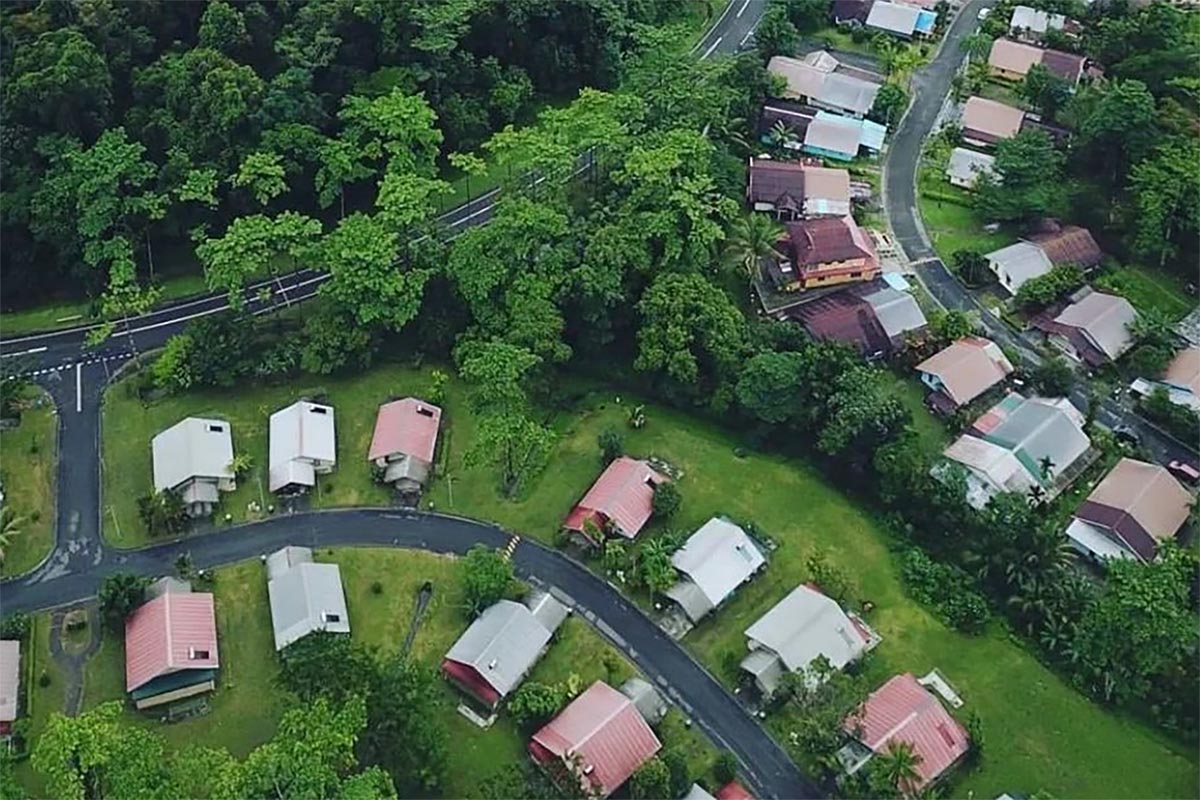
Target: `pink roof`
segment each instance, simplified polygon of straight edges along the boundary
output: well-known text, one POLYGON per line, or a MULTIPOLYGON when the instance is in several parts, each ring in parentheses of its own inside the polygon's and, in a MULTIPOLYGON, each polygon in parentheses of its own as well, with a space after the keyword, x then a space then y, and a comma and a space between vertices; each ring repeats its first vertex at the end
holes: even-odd
POLYGON ((613 461, 605 470, 568 517, 564 526, 571 530, 583 531, 583 520, 590 519, 611 522, 619 534, 628 538, 634 538, 652 515, 653 486, 668 481, 666 477, 652 469, 646 462, 622 456, 613 461))
POLYGON ((433 461, 442 410, 438 407, 415 398, 409 397, 382 405, 378 411, 374 432, 369 451, 369 461, 398 454, 406 455, 429 463, 433 461))
POLYGON ((168 592, 142 605, 126 621, 125 639, 127 691, 132 691, 159 676, 186 669, 211 669, 219 666, 213 594, 206 593, 182 593, 168 592), (206 658, 193 657, 197 652, 208 653, 206 658))
POLYGON ((922 686, 910 672, 893 677, 869 696, 857 714, 847 718, 844 724, 846 731, 853 733, 857 727, 861 727, 860 741, 877 754, 887 752, 895 742, 907 742, 921 759, 917 767, 918 783, 909 790, 919 790, 937 778, 969 749, 969 738, 965 730, 944 708, 939 701, 922 686))
POLYGON ((754 800, 753 795, 750 794, 748 790, 735 780, 734 780, 719 789, 715 794, 716 800, 754 800))
POLYGON ((660 750, 662 745, 629 698, 602 681, 597 681, 531 738, 530 749, 536 756, 549 754, 559 758, 577 759, 584 788, 594 788, 605 798, 627 780, 640 767, 660 750))

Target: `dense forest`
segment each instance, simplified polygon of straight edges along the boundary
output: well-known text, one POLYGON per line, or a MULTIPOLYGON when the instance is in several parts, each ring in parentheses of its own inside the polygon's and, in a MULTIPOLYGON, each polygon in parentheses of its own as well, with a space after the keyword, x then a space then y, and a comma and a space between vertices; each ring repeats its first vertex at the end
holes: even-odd
POLYGON ((384 167, 398 168, 371 132, 421 117, 429 124, 419 171, 432 178, 451 153, 474 151, 487 136, 546 102, 571 97, 584 85, 610 89, 619 78, 622 56, 640 25, 661 23, 698 6, 667 0, 332 0, 325 2, 44 1, 3 3, 0 15, 4 118, 0 168, 4 174, 2 231, 5 307, 27 305, 57 294, 108 295, 113 314, 152 300, 142 288, 154 275, 156 259, 188 257, 192 242, 223 231, 232 219, 253 212, 298 211, 328 220, 370 203, 384 167))

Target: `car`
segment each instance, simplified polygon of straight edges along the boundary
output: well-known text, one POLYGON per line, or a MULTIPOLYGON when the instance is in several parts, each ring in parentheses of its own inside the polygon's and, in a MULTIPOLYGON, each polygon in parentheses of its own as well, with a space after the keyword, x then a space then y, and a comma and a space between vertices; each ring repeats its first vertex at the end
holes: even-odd
POLYGON ((1179 480, 1191 486, 1195 486, 1200 483, 1200 471, 1192 464, 1178 460, 1173 460, 1167 464, 1167 470, 1175 477, 1179 480))
POLYGON ((990 14, 991 10, 990 8, 984 8, 979 11, 978 16, 978 20, 983 20, 987 18, 990 14))
POLYGON ((1118 440, 1132 445, 1136 445, 1140 443, 1140 438, 1136 431, 1129 425, 1119 425, 1113 429, 1113 434, 1118 440))

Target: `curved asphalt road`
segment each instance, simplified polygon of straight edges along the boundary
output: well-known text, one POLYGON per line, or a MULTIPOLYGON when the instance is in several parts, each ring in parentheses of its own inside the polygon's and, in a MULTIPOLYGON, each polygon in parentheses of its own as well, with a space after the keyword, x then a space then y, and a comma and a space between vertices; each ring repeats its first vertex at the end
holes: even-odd
MULTIPOLYGON (((188 551, 199 568, 210 568, 269 552, 288 543, 318 546, 393 546, 460 555, 475 544, 502 547, 510 537, 496 526, 458 518, 392 509, 331 511, 274 517, 265 521, 131 551, 107 549, 101 540, 100 451, 100 411, 104 387, 115 369, 138 352, 157 347, 193 318, 223 311, 229 305, 223 293, 184 300, 130 320, 97 350, 84 349, 88 326, 0 340, 0 357, 14 359, 52 394, 59 416, 56 546, 46 561, 32 572, 0 583, 0 604, 5 612, 47 609, 93 597, 105 576, 121 569, 154 576, 171 572, 178 555, 188 551)), ((514 550, 514 564, 521 577, 554 589, 622 650, 716 742, 737 755, 751 787, 759 797, 806 798, 822 796, 819 789, 799 771, 787 754, 704 669, 611 585, 559 552, 524 541, 514 550)), ((700 58, 736 52, 747 42, 765 7, 765 0, 733 0, 695 49, 700 58)), ((313 296, 325 274, 304 269, 247 287, 247 309, 257 314, 313 296), (270 287, 272 297, 261 303, 256 297, 259 287, 270 287)), ((439 218, 451 235, 489 219, 499 191, 492 191, 439 218)))

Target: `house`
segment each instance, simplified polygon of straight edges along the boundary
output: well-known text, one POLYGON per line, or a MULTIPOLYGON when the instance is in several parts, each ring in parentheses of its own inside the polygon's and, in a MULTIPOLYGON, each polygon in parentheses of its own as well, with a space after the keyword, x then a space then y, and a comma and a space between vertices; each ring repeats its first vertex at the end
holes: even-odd
POLYGON ((125 622, 126 687, 137 709, 150 708, 214 690, 219 659, 213 594, 192 592, 189 584, 177 581, 160 582, 147 591, 150 599, 132 613, 125 622))
POLYGON ((384 470, 382 480, 402 491, 419 491, 427 485, 432 470, 442 411, 439 407, 413 397, 409 397, 380 405, 367 458, 378 468, 384 470))
POLYGON ((862 77, 865 73, 842 68, 838 60, 824 51, 816 51, 800 59, 778 56, 771 58, 768 64, 768 72, 784 79, 787 86, 782 96, 786 99, 801 100, 815 107, 850 117, 861 118, 870 111, 881 84, 862 77))
POLYGON ((1025 117, 1025 112, 999 102, 979 97, 971 97, 965 102, 961 119, 962 137, 964 143, 979 147, 990 148, 1000 141, 1014 137, 1021 130, 1025 117))
POLYGON ((236 487, 231 427, 228 421, 204 418, 188 417, 152 438, 153 485, 156 492, 172 491, 178 494, 185 506, 189 516, 197 517, 210 515, 219 499, 219 493, 233 491, 236 487))
POLYGON ((659 691, 654 686, 644 679, 639 677, 633 677, 623 683, 620 690, 634 705, 640 715, 648 724, 657 725, 664 719, 669 710, 669 706, 659 691))
POLYGON ((780 144, 785 149, 797 152, 802 150, 808 126, 814 121, 819 110, 814 107, 798 102, 775 99, 764 104, 760 116, 758 130, 760 142, 767 145, 780 144))
POLYGON ((819 110, 805 130, 802 150, 812 155, 840 161, 853 161, 862 150, 869 155, 875 155, 882 151, 886 135, 886 127, 869 120, 843 117, 819 110))
POLYGON ((858 618, 847 614, 836 602, 812 586, 802 585, 797 587, 745 630, 749 653, 739 664, 763 696, 768 697, 775 692, 784 674, 804 671, 817 657, 824 657, 834 669, 840 670, 879 643, 879 637, 858 618))
POLYGON ((548 594, 537 591, 523 603, 507 600, 498 601, 476 618, 445 655, 441 668, 444 675, 467 695, 488 710, 492 710, 519 685, 546 649, 553 634, 567 615, 567 609, 548 594))
POLYGON ((994 495, 1004 491, 1050 498, 1062 489, 1072 467, 1090 449, 1090 441, 1083 429, 1084 418, 1067 399, 1026 398, 1011 392, 1007 397, 978 419, 970 432, 961 436, 944 451, 944 456, 967 470, 967 502, 974 507, 982 510, 994 495))
POLYGON ((995 160, 994 156, 959 147, 955 147, 952 151, 947 165, 946 174, 951 184, 966 189, 972 189, 981 175, 992 174, 995 160))
POLYGON ((874 246, 869 235, 859 227, 851 215, 836 218, 821 218, 788 223, 786 240, 782 240, 780 249, 787 257, 776 264, 772 275, 778 288, 783 291, 802 291, 810 288, 873 280, 880 275, 880 267, 874 246))
POLYGON ((1074 361, 1097 367, 1116 360, 1135 343, 1130 328, 1138 316, 1126 298, 1091 290, 1086 288, 1072 297, 1074 301, 1055 316, 1046 313, 1033 319, 1033 325, 1045 333, 1049 342, 1074 361))
POLYGON ((622 785, 647 761, 661 749, 661 743, 628 697, 599 680, 586 690, 532 737, 528 749, 535 762, 545 766, 558 761, 565 770, 576 775, 586 796, 607 797, 622 785))
POLYGON ((1001 382, 1015 369, 997 344, 985 338, 970 336, 956 341, 916 366, 922 382, 932 391, 928 402, 937 410, 947 413, 967 404, 1001 382))
POLYGON ((857 27, 861 26, 865 21, 875 0, 834 0, 831 7, 831 16, 835 25, 857 27))
POLYGON ((564 528, 581 536, 586 543, 597 544, 588 529, 590 523, 603 534, 619 536, 628 539, 634 539, 651 517, 653 496, 656 486, 670 480, 652 468, 647 462, 621 456, 610 464, 568 516, 564 524, 564 528))
POLYGON ((10 736, 19 711, 20 681, 20 642, 16 640, 0 640, 0 739, 10 736))
POLYGON ((1164 390, 1171 402, 1191 409, 1200 414, 1200 346, 1193 346, 1179 352, 1170 363, 1160 380, 1154 381, 1139 378, 1130 386, 1134 393, 1143 396, 1151 394, 1156 389, 1164 390))
POLYGON ((336 462, 334 411, 333 407, 302 400, 272 414, 269 420, 269 488, 270 492, 303 491, 316 485, 316 474, 327 474, 334 469, 336 462))
POLYGON ((859 709, 844 721, 844 730, 854 740, 837 755, 850 774, 860 770, 873 756, 885 754, 898 743, 907 743, 917 757, 915 767, 916 776, 910 785, 901 787, 905 795, 914 795, 935 782, 970 750, 970 739, 965 729, 946 711, 937 698, 921 685, 910 672, 895 676, 873 692, 859 709))
POLYGON ((922 327, 926 324, 924 316, 911 295, 879 282, 862 285, 824 296, 798 307, 791 313, 815 339, 840 341, 856 348, 865 358, 878 358, 892 354, 903 347, 905 333, 922 327))
POLYGON ((338 564, 314 563, 311 548, 290 546, 273 553, 267 558, 268 593, 276 651, 280 650, 315 631, 350 634, 350 623, 338 564))
POLYGON ((1153 561, 1158 544, 1174 537, 1187 520, 1193 497, 1163 466, 1123 457, 1094 489, 1076 511, 1065 532, 1073 547, 1082 554, 1096 561, 1112 558, 1135 559, 1144 562, 1153 561))
POLYGON ((743 786, 735 780, 730 782, 717 791, 716 796, 717 800, 755 800, 752 794, 743 786))
POLYGON ((1066 24, 1065 15, 1052 13, 1019 4, 1013 9, 1009 26, 1009 34, 1015 39, 1027 41, 1038 41, 1049 30, 1063 30, 1066 24))
POLYGON ((1048 221, 1041 232, 1032 234, 1028 239, 986 254, 991 271, 995 274, 1001 286, 1014 295, 1026 281, 1047 274, 1055 266, 1071 264, 1086 270, 1098 265, 1104 256, 1088 229, 1077 226, 1060 226, 1056 223, 1048 221))
MULTIPOLYGON (((919 22, 922 13, 929 14, 916 6, 903 3, 895 3, 884 0, 877 0, 872 6, 865 22, 867 28, 891 34, 904 39, 910 39, 918 32, 919 22)), ((932 32, 933 24, 925 24, 925 33, 932 32)))
POLYGON ((750 580, 765 564, 765 559, 756 545, 741 527, 723 518, 714 517, 701 526, 671 557, 672 565, 684 577, 666 592, 666 596, 678 605, 692 623, 696 623, 732 595, 740 585, 750 580))
POLYGON ((988 64, 990 74, 1001 79, 1012 81, 1020 81, 1027 75, 1034 65, 1040 65, 1046 68, 1050 73, 1063 79, 1072 87, 1076 86, 1083 75, 1086 64, 1086 58, 1080 55, 1054 50, 1043 49, 1029 44, 1002 38, 994 42, 989 55, 988 64))
POLYGON ((684 796, 681 800, 717 800, 714 796, 697 783, 693 783, 688 792, 684 796))
POLYGON ((753 210, 770 212, 782 220, 822 216, 844 216, 850 213, 850 177, 846 170, 752 158, 749 162, 747 199, 753 210))

